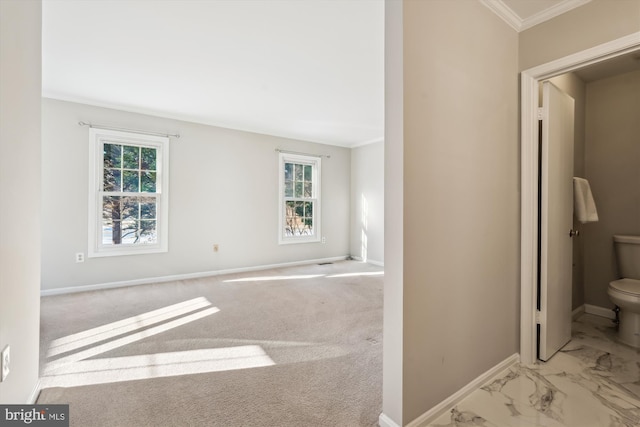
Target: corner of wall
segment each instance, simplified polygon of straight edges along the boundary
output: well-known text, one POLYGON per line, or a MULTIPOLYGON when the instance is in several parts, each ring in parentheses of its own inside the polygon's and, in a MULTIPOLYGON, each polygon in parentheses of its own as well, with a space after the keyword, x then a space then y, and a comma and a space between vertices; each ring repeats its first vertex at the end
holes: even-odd
POLYGON ((33 399, 37 389, 39 356, 40 304, 40 206, 41 184, 40 158, 41 154, 41 53, 42 1, 0 1, 0 190, 3 206, 19 206, 19 209, 0 209, 0 308, 0 351, 9 345, 11 349, 11 373, 0 385, 0 403, 26 404, 33 399))

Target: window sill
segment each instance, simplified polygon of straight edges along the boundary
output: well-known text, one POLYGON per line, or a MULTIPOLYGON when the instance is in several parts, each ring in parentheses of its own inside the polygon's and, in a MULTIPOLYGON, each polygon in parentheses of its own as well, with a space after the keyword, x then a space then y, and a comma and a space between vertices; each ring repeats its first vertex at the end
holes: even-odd
POLYGON ((281 245, 297 244, 310 243, 320 243, 321 239, 318 237, 313 236, 315 237, 303 238, 305 237, 293 238, 280 238, 278 243, 281 245))
POLYGON ((168 249, 155 245, 151 247, 129 247, 102 249, 99 251, 89 251, 87 255, 88 258, 96 258, 118 256, 143 255, 148 254, 164 253, 168 252, 168 249))

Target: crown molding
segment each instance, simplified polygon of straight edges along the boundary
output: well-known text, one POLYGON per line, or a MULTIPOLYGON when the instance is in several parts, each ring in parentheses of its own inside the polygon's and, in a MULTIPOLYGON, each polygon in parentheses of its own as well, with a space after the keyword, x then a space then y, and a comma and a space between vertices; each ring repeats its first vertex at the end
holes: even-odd
POLYGON ((546 21, 556 17, 571 10, 590 2, 591 0, 565 0, 555 5, 525 19, 520 17, 510 8, 505 4, 503 0, 480 0, 480 2, 491 10, 513 28, 518 32, 520 32, 546 21))
POLYGON ((480 0, 481 3, 495 13, 499 17, 508 24, 515 30, 520 33, 523 21, 511 8, 510 8, 504 4, 502 0, 480 0))
POLYGON ((522 31, 563 14, 571 10, 591 2, 591 0, 565 0, 553 6, 523 20, 520 31, 522 31))

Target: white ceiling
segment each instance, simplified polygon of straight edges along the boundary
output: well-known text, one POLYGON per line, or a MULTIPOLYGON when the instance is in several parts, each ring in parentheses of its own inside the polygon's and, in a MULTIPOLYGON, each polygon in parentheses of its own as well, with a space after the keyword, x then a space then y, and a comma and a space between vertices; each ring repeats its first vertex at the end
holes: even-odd
POLYGON ((89 1, 45 0, 43 7, 43 96, 248 131, 349 147, 383 139, 384 123, 384 2, 380 0, 315 0, 307 1, 285 0, 127 0, 93 0, 89 1))
MULTIPOLYGON (((212 125, 322 143, 351 147, 382 140, 384 131, 384 0, 43 0, 43 96, 212 125)), ((590 0, 479 0, 519 31, 583 4, 590 0)))

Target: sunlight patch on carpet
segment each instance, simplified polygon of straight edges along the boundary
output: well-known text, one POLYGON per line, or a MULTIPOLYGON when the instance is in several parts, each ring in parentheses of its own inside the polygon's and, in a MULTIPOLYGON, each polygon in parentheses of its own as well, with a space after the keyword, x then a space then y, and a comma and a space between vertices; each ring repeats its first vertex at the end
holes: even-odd
POLYGON ((267 281, 290 280, 309 279, 322 277, 331 278, 338 278, 362 276, 383 276, 385 271, 375 271, 373 272, 362 272, 348 273, 329 275, 322 274, 302 275, 276 276, 247 277, 243 278, 225 280, 224 283, 241 282, 267 281))
POLYGON ((237 282, 267 281, 285 280, 289 280, 308 279, 322 277, 325 275, 323 274, 316 274, 312 275, 301 275, 279 276, 274 276, 252 277, 248 277, 244 278, 234 279, 225 280, 224 283, 237 282))
POLYGON ((262 367, 275 365, 275 363, 258 344, 243 346, 171 352, 78 361, 74 363, 59 367, 52 375, 45 375, 41 380, 42 388, 59 387, 69 387, 166 377, 262 367))
POLYGON ((325 276, 328 278, 342 278, 347 277, 368 276, 384 276, 384 271, 376 271, 374 272, 365 272, 347 273, 331 275, 325 276))
POLYGON ((47 352, 47 357, 51 357, 99 342, 120 335, 153 325, 212 305, 205 297, 198 297, 190 300, 175 304, 125 319, 73 334, 52 341, 47 352))
POLYGON ((47 364, 44 370, 45 375, 50 374, 70 363, 72 363, 98 355, 106 352, 147 338, 205 317, 220 311, 217 307, 212 307, 205 310, 194 313, 151 328, 142 330, 124 337, 89 348, 85 350, 60 358, 47 364))

